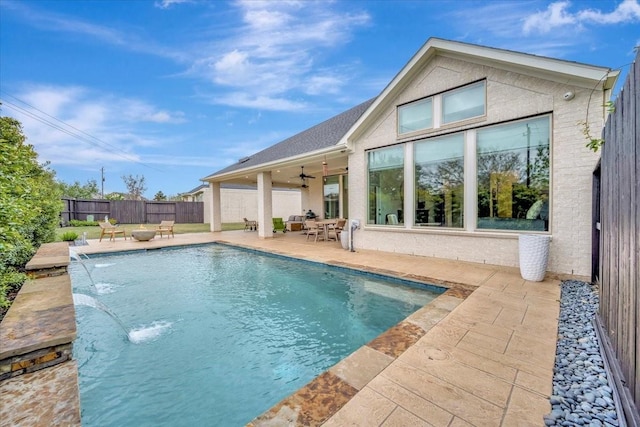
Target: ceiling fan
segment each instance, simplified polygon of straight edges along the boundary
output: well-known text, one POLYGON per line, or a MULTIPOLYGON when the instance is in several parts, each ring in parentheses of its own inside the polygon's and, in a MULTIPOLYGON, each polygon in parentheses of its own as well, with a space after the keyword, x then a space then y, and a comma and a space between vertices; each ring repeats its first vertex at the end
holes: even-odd
POLYGON ((301 172, 297 177, 301 179, 302 183, 301 188, 308 188, 308 186, 306 180, 309 179, 315 179, 315 177, 304 173, 304 166, 301 166, 301 172))

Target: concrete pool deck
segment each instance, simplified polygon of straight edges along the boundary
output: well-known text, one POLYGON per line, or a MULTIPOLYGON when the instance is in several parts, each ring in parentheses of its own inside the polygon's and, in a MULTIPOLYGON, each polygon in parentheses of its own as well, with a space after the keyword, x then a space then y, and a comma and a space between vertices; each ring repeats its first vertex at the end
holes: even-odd
MULTIPOLYGON (((256 232, 229 231, 217 233, 180 234, 170 238, 157 238, 147 242, 118 238, 114 241, 89 240, 87 245, 73 248, 78 252, 92 254, 220 242, 286 256, 440 284, 450 288, 444 295, 368 344, 251 422, 252 426, 314 425, 337 426, 406 426, 410 425, 457 426, 539 426, 544 424, 542 416, 550 412, 549 395, 551 391, 556 347, 560 292, 560 280, 548 278, 542 282, 529 282, 520 278, 519 269, 375 251, 346 251, 335 241, 314 243, 299 232, 278 233, 271 239, 259 239, 256 232)), ((20 402, 11 402, 19 408, 20 402)))

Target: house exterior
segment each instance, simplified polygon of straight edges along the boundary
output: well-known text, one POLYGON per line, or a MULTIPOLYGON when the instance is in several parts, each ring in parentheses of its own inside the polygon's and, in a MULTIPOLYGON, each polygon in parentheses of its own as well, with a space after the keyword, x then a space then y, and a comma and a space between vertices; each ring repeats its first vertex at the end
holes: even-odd
MULTIPOLYGON (((360 221, 360 228, 354 232, 353 247, 511 266, 518 266, 518 234, 525 233, 551 236, 548 270, 559 274, 589 276, 591 257, 591 179, 598 155, 585 147, 585 131, 598 138, 607 115, 604 105, 609 99, 619 72, 606 68, 475 45, 431 38, 376 98, 206 178, 212 189, 212 219, 217 217, 215 192, 221 183, 247 179, 257 182, 260 221, 270 220, 272 208, 271 188, 276 183, 282 184, 281 171, 291 177, 296 167, 305 166, 303 173, 323 178, 303 181, 302 204, 325 217, 346 217, 360 221), (314 136, 315 145, 306 140, 314 136)), ((212 230, 219 229, 212 220, 212 230)))
MULTIPOLYGON (((245 218, 256 219, 258 208, 257 188, 243 185, 224 184, 221 189, 221 221, 224 223, 241 223, 245 218)), ((300 192, 296 189, 276 189, 273 191, 274 205, 273 216, 286 219, 289 215, 300 214, 301 197, 300 192)), ((182 201, 191 202, 203 202, 204 210, 204 221, 208 222, 210 217, 211 203, 209 184, 203 184, 187 192, 180 194, 182 201)))

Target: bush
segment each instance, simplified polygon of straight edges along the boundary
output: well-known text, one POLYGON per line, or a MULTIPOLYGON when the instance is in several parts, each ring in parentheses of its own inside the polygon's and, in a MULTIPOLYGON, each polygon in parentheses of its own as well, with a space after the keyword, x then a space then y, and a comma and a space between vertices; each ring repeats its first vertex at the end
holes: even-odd
POLYGON ((77 233, 73 232, 65 232, 61 237, 63 241, 75 241, 79 236, 77 233))
POLYGON ((59 221, 62 208, 61 194, 54 178, 55 173, 37 162, 37 154, 31 145, 25 143, 26 138, 23 134, 20 122, 10 117, 0 117, 0 191, 0 306, 8 306, 8 296, 12 289, 19 288, 26 278, 22 273, 24 266, 42 243, 54 241, 56 227, 59 221))
POLYGON ((115 225, 119 222, 117 220, 113 218, 109 218, 109 222, 111 225, 115 225))
POLYGON ((98 226, 98 222, 96 221, 76 220, 69 220, 69 225, 73 227, 90 226, 98 226))

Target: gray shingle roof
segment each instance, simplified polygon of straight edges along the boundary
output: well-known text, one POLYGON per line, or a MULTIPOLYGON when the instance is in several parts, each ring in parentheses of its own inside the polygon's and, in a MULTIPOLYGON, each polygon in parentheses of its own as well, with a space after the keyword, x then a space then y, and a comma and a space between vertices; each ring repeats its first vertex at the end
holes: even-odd
POLYGON ((371 99, 329 119, 248 157, 208 176, 212 176, 250 167, 258 166, 262 164, 311 152, 336 145, 376 98, 371 99))

